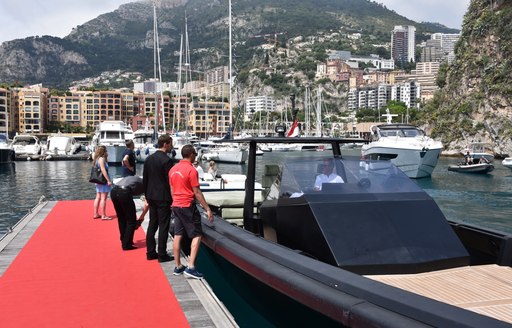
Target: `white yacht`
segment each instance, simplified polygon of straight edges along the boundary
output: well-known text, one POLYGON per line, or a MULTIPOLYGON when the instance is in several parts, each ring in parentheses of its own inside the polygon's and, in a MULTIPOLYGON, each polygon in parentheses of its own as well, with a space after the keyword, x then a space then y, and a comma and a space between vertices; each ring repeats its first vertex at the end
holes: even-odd
POLYGON ((436 165, 443 147, 442 143, 427 136, 422 130, 415 126, 408 124, 400 124, 388 123, 371 127, 371 142, 362 146, 361 152, 363 157, 368 160, 390 160, 410 178, 421 178, 430 176, 436 165))
POLYGON ((0 134, 0 164, 9 163, 13 162, 15 158, 14 152, 10 142, 4 134, 0 134))
POLYGON ((504 159, 503 158, 502 165, 508 168, 512 169, 512 157, 508 157, 504 159))
POLYGON ((202 141, 197 143, 199 151, 198 152, 201 159, 206 160, 213 160, 217 162, 231 163, 238 164, 243 164, 247 161, 248 157, 248 150, 246 146, 238 144, 217 143, 210 140, 208 141, 202 141))
POLYGON ((42 147, 40 141, 38 137, 33 135, 16 135, 13 139, 12 148, 15 152, 16 156, 26 157, 28 159, 32 159, 32 157, 36 157, 40 155, 42 151, 42 147))
POLYGON ((91 143, 94 151, 98 145, 102 145, 106 146, 108 154, 108 163, 119 164, 122 162, 122 156, 126 147, 126 134, 132 129, 128 130, 124 122, 120 121, 104 121, 99 124, 97 128, 96 132, 91 143))
POLYGON ((193 133, 191 133, 186 131, 184 132, 179 132, 172 134, 171 135, 173 142, 173 157, 176 159, 182 159, 181 152, 182 147, 185 145, 190 144, 194 145, 198 142, 199 138, 193 133))
POLYGON ((74 137, 65 135, 59 132, 59 133, 49 136, 45 153, 46 156, 55 155, 64 155, 64 156, 76 154, 81 148, 81 145, 74 137))
POLYGON ((155 145, 156 141, 154 138, 154 130, 147 127, 143 129, 139 129, 134 132, 133 142, 134 142, 135 149, 134 149, 136 160, 141 163, 145 162, 145 159, 150 155, 156 152, 157 148, 155 145))

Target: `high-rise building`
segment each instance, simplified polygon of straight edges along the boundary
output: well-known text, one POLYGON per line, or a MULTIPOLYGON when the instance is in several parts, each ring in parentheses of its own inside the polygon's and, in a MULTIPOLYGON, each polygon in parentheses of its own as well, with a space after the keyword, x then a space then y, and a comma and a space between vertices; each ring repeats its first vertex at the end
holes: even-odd
POLYGON ((392 32, 391 37, 391 58, 400 63, 415 61, 415 34, 416 28, 413 26, 395 26, 392 32))
POLYGON ((14 130, 14 114, 12 97, 12 93, 9 89, 0 88, 0 134, 7 134, 14 130))

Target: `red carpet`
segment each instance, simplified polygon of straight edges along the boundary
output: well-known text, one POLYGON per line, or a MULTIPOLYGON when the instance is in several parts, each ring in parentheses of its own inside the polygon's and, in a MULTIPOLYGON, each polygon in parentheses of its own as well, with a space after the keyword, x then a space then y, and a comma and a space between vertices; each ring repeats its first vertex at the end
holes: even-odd
POLYGON ((112 204, 108 203, 107 213, 115 219, 110 221, 92 220, 93 201, 86 201, 64 201, 58 202, 18 256, 0 279, 0 326, 4 328, 13 327, 189 327, 188 323, 158 262, 145 260, 145 235, 142 229, 137 229, 134 240, 139 249, 122 252, 117 222, 112 204))

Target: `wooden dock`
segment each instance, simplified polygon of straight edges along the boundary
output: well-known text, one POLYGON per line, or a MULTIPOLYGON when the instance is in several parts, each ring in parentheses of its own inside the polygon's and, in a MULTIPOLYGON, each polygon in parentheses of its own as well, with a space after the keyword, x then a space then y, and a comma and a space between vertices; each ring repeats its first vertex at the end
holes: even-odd
MULTIPOLYGON (((2 321, 2 327, 112 327, 116 326, 131 327, 169 326, 176 327, 237 327, 235 320, 214 294, 205 280, 193 280, 173 275, 174 262, 161 263, 145 260, 145 234, 141 229, 137 230, 134 242, 138 249, 131 251, 121 251, 116 219, 109 221, 93 220, 92 215, 93 200, 79 201, 45 202, 38 205, 14 227, 0 242, 0 305, 3 313, 9 313, 2 321)), ((114 217, 113 205, 109 202, 106 212, 114 217)), ((169 253, 172 248, 171 239, 168 246, 169 253)), ((139 209, 142 203, 136 202, 139 209)))

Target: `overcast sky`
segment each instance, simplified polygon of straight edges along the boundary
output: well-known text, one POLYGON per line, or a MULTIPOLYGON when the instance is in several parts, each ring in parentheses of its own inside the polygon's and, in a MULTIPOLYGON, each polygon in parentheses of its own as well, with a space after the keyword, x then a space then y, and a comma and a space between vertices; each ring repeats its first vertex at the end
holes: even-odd
MULTIPOLYGON (((2 23, 0 29, 0 42, 33 36, 49 35, 63 37, 69 34, 73 28, 86 22, 101 14, 116 10, 122 3, 134 2, 134 0, 0 0, 0 15, 2 23)), ((470 0, 376 0, 376 2, 384 4, 387 8, 395 11, 399 14, 418 22, 425 21, 438 22, 452 28, 461 28, 462 19, 469 5, 470 0)))

